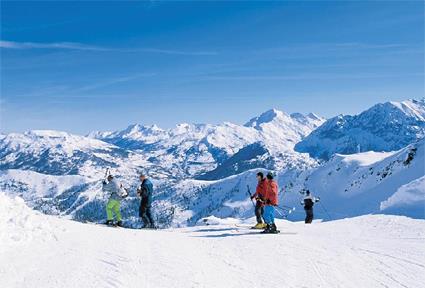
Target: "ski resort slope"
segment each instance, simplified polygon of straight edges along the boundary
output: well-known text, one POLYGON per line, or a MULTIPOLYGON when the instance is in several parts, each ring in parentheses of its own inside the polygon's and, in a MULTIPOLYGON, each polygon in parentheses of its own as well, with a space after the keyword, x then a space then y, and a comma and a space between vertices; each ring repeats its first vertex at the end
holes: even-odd
POLYGON ((0 277, 3 287, 186 287, 354 287, 404 287, 419 288, 425 286, 425 221, 398 216, 372 215, 323 223, 317 222, 309 226, 299 222, 277 221, 282 234, 274 235, 261 235, 256 231, 247 228, 250 221, 244 223, 235 219, 221 220, 216 217, 214 225, 153 231, 111 228, 100 225, 84 224, 41 214, 30 209, 19 198, 11 199, 0 193, 0 203, 4 209, 0 210, 0 277))

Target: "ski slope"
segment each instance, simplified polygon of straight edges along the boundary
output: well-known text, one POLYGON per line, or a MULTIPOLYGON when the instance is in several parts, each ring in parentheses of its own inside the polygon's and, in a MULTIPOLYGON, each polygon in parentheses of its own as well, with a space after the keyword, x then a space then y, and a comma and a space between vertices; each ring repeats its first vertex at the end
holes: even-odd
POLYGON ((309 226, 299 222, 277 221, 282 233, 277 235, 262 235, 245 227, 254 220, 218 219, 208 219, 204 226, 153 231, 111 228, 100 225, 85 224, 42 214, 29 209, 20 198, 11 199, 0 193, 0 277, 3 287, 200 287, 342 287, 346 288, 373 287, 403 287, 420 288, 425 286, 425 221, 400 216, 370 215, 324 223, 317 222, 309 226))

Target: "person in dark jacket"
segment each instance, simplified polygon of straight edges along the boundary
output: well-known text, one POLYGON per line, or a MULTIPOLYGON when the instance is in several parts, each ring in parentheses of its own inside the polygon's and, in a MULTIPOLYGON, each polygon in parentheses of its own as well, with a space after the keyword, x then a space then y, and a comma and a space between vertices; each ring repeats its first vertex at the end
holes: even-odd
POLYGON ((141 197, 141 201, 139 211, 139 216, 142 220, 144 224, 145 225, 141 228, 155 228, 155 224, 152 215, 151 209, 153 189, 153 185, 152 183, 144 173, 142 173, 139 178, 142 183, 140 187, 137 191, 137 194, 141 197))
POLYGON ((257 223, 254 227, 251 228, 256 229, 265 229, 267 225, 265 224, 263 220, 264 208, 264 201, 265 187, 266 181, 262 172, 258 172, 257 174, 257 178, 258 184, 257 182, 256 192, 251 196, 251 200, 256 199, 255 212, 257 223))
POLYGON ((304 207, 304 209, 306 213, 305 223, 307 224, 311 224, 314 218, 313 209, 313 207, 315 203, 320 201, 320 198, 318 197, 316 198, 312 196, 309 190, 306 190, 306 195, 302 201, 301 202, 301 203, 304 207))

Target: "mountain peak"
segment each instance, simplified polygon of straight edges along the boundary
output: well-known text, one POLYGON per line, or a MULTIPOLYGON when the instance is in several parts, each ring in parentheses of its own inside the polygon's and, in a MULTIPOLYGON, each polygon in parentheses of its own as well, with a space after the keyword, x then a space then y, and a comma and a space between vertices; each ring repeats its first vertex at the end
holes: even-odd
POLYGON ((307 117, 312 119, 315 120, 322 120, 323 118, 314 113, 310 112, 308 115, 307 113, 307 117))
POLYGON ((28 136, 43 137, 48 137, 57 138, 61 137, 61 138, 65 137, 70 136, 70 134, 66 132, 53 130, 32 130, 24 133, 24 134, 28 136))
POLYGON ((261 124, 264 123, 268 123, 278 118, 282 118, 286 116, 287 115, 283 112, 279 110, 273 108, 273 109, 268 110, 261 114, 260 116, 253 118, 244 125, 244 126, 249 127, 257 127, 261 124))

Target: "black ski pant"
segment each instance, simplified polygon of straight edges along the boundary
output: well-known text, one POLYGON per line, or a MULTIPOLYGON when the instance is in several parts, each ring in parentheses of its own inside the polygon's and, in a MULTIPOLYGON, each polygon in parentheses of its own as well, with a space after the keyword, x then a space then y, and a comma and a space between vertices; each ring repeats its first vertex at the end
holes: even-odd
POLYGON ((308 208, 310 209, 305 209, 306 214, 305 223, 308 224, 312 223, 314 217, 313 212, 313 208, 308 208))
POLYGON ((142 199, 139 210, 139 215, 142 220, 144 223, 144 227, 147 227, 152 228, 155 226, 154 223, 153 216, 152 218, 151 206, 146 204, 142 199))
POLYGON ((255 214, 257 219, 257 223, 261 223, 260 224, 264 223, 263 220, 264 208, 261 202, 259 201, 256 202, 255 210, 255 214))

